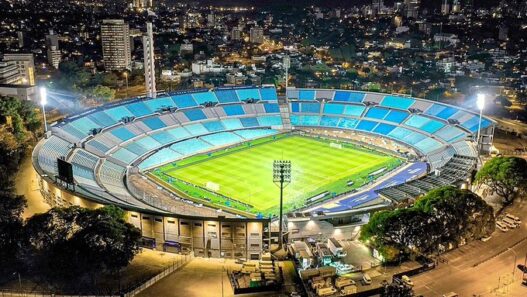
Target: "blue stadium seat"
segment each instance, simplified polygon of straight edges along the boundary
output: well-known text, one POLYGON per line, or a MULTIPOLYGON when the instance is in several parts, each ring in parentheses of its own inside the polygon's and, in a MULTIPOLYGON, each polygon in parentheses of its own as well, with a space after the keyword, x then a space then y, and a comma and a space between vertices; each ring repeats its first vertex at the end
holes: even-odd
POLYGON ((87 137, 87 134, 84 133, 80 131, 72 126, 68 124, 65 125, 60 128, 63 130, 74 137, 80 140, 81 140, 87 137))
POLYGON ((152 117, 142 121, 143 123, 151 129, 154 130, 162 129, 162 128, 166 127, 166 124, 156 117, 152 117))
POLYGON ((87 145, 90 145, 96 149, 103 153, 105 153, 110 150, 110 147, 96 140, 92 140, 88 142, 87 145))
POLYGON ((345 115, 360 117, 366 108, 367 107, 355 105, 348 105, 345 107, 344 114, 345 115))
POLYGON ((231 103, 238 102, 240 101, 235 91, 233 90, 216 90, 215 92, 218 99, 219 103, 231 103))
POLYGON ((188 94, 182 94, 184 95, 180 95, 172 96, 172 99, 178 108, 186 108, 198 106, 197 102, 193 99, 192 95, 188 94))
POLYGON ((446 108, 446 106, 441 104, 433 103, 429 108, 424 111, 424 114, 428 115, 435 116, 446 108))
POLYGON ((207 118, 206 116, 201 109, 193 109, 191 110, 184 110, 183 112, 190 121, 197 121, 202 120, 207 118))
POLYGON ((224 125, 227 130, 232 130, 244 128, 239 119, 235 118, 232 119, 226 119, 222 120, 223 125, 224 125))
POLYGON ((399 127, 397 127, 389 133, 389 136, 399 140, 405 139, 408 136, 414 132, 410 130, 405 128, 399 127))
MULTIPOLYGON (((473 132, 477 132, 477 131, 479 124, 479 116, 473 116, 468 120, 461 123, 460 122, 461 126, 473 132)), ((482 122, 483 124, 483 121, 482 122)))
POLYGON ((220 133, 203 136, 200 139, 215 146, 222 146, 234 144, 243 141, 243 138, 233 133, 229 132, 220 132, 220 133))
POLYGON ((354 119, 346 118, 342 117, 338 125, 338 127, 346 129, 355 129, 359 121, 360 120, 354 119))
POLYGON ((126 105, 127 108, 134 116, 139 117, 145 116, 154 113, 142 102, 137 102, 135 103, 134 103, 126 105))
POLYGON ((220 121, 207 121, 209 122, 204 122, 203 125, 209 132, 216 132, 226 130, 220 121))
POLYGON ((320 104, 318 103, 301 103, 301 112, 304 113, 319 113, 320 111, 320 104))
POLYGON ((211 148, 211 145, 207 144, 207 143, 195 138, 194 138, 192 139, 191 139, 176 143, 170 146, 171 149, 185 156, 189 156, 209 149, 211 148))
POLYGON ((168 144, 169 143, 175 142, 177 139, 175 138, 169 133, 165 131, 162 131, 151 134, 149 135, 158 142, 164 145, 168 144))
POLYGON ((400 124, 401 123, 407 118, 409 114, 407 112, 396 110, 391 110, 388 114, 384 119, 386 121, 388 121, 400 124))
POLYGON ((378 133, 383 135, 387 135, 393 130, 397 127, 389 124, 381 123, 379 123, 375 129, 374 128, 373 132, 378 133))
POLYGON ((173 128, 166 130, 169 133, 176 139, 179 140, 181 139, 190 137, 192 135, 183 127, 175 127, 177 128, 173 128))
POLYGON ((139 156, 144 155, 144 154, 148 153, 148 150, 142 146, 135 142, 132 142, 123 147, 125 147, 128 151, 129 151, 139 156))
POLYGON ((251 88, 249 89, 240 89, 236 90, 239 100, 243 101, 246 100, 251 99, 260 100, 261 98, 259 90, 255 88, 251 88))
POLYGON ((300 90, 299 93, 298 99, 301 100, 315 100, 315 91, 313 90, 300 90))
POLYGON ((412 115, 405 123, 405 125, 416 128, 420 128, 427 124, 427 123, 431 121, 432 120, 428 118, 423 116, 417 115, 412 115))
POLYGON ((413 145, 422 140, 428 137, 418 132, 413 132, 402 140, 405 142, 413 145))
POLYGON ((131 117, 135 116, 125 107, 123 106, 119 106, 103 111, 109 116, 116 121, 120 121, 123 117, 131 117))
POLYGON ((275 88, 261 88, 260 91, 261 96, 262 100, 275 101, 279 100, 275 88))
POLYGON ((342 115, 344 112, 345 105, 341 104, 333 103, 326 103, 324 107, 324 114, 335 114, 342 115))
POLYGON ((201 92, 199 93, 193 93, 192 95, 194 99, 198 104, 202 104, 210 102, 215 103, 219 102, 217 97, 216 97, 215 93, 211 92, 201 92))
POLYGON ((143 101, 145 105, 149 107, 149 109, 153 111, 154 112, 159 112, 161 109, 166 108, 171 108, 176 107, 176 106, 173 100, 169 97, 163 97, 161 98, 151 99, 143 101))
POLYGON ((326 116, 322 116, 320 122, 320 126, 331 127, 337 127, 338 124, 340 119, 339 117, 326 116))
POLYGON ((82 117, 68 124, 72 126, 83 133, 87 135, 90 134, 90 130, 95 128, 99 128, 104 127, 96 123, 87 117, 82 117))
POLYGON ((282 121, 281 116, 277 115, 275 116, 261 116, 257 118, 260 126, 264 127, 267 126, 280 126, 282 125, 282 121))
POLYGON ((255 127, 259 126, 259 124, 256 118, 252 117, 248 118, 241 118, 240 120, 242 125, 247 128, 251 127, 255 127))
POLYGON ((320 116, 300 116, 292 115, 291 117, 291 121, 292 125, 299 126, 319 126, 320 120, 320 116))
POLYGON ((115 159, 119 160, 128 164, 132 163, 134 160, 138 158, 138 155, 135 154, 131 152, 124 148, 121 148, 115 152, 111 154, 115 159))
POLYGON ((108 127, 114 125, 117 121, 108 116, 104 111, 101 111, 88 115, 88 118, 92 119, 93 121, 98 123, 103 127, 108 127))
POLYGON ((161 146, 161 143, 160 143, 151 137, 149 136, 145 136, 133 141, 149 150, 153 150, 161 146))
POLYGON ((415 103, 415 99, 405 97, 393 96, 385 96, 380 105, 385 107, 401 109, 407 109, 412 105, 415 103))
POLYGON ((227 116, 231 116, 244 115, 245 113, 241 105, 240 104, 237 104, 233 105, 227 105, 223 106, 223 108, 227 116))
POLYGON ((458 109, 451 107, 447 106, 440 112, 434 115, 440 118, 445 119, 445 120, 449 118, 459 111, 458 109))
POLYGON ((292 102, 291 105, 291 110, 293 113, 300 112, 300 103, 296 102, 292 102))
POLYGON ((207 134, 209 133, 207 129, 201 124, 191 124, 193 125, 188 125, 184 126, 187 131, 194 136, 197 136, 207 134))
POLYGON ((435 133, 437 131, 445 126, 445 124, 435 120, 431 120, 426 124, 421 127, 421 129, 431 134, 435 133))
POLYGON ((158 167, 162 165, 176 160, 182 156, 178 153, 174 151, 169 148, 164 148, 153 154, 140 163, 138 167, 142 170, 145 170, 151 168, 158 167))
POLYGON ((389 110, 387 109, 376 107, 372 107, 366 112, 365 117, 369 118, 378 119, 384 119, 384 118, 389 112, 389 110))
POLYGON ((442 129, 441 129, 435 133, 436 136, 448 142, 453 142, 465 137, 466 135, 467 134, 460 129, 456 127, 450 126, 446 126, 442 129))
POLYGON ((111 133, 112 134, 123 141, 126 141, 136 136, 138 136, 126 128, 124 127, 119 127, 119 128, 112 130, 111 133))
POLYGON ((268 129, 248 129, 246 130, 239 130, 234 132, 234 133, 247 140, 249 140, 263 137, 277 134, 280 133, 276 130, 268 129))
POLYGON ((371 131, 377 126, 378 122, 376 122, 365 120, 361 120, 357 126, 357 128, 358 130, 371 131))
POLYGON ((337 90, 335 93, 334 100, 333 98, 334 101, 349 102, 354 102, 358 103, 362 102, 365 96, 365 93, 359 92, 354 92, 337 90))
POLYGON ((426 138, 414 144, 416 147, 425 153, 430 153, 442 147, 442 144, 438 141, 432 138, 426 138))
POLYGON ((267 114, 268 113, 279 113, 280 111, 279 109, 279 105, 275 103, 266 103, 264 104, 264 108, 267 114))

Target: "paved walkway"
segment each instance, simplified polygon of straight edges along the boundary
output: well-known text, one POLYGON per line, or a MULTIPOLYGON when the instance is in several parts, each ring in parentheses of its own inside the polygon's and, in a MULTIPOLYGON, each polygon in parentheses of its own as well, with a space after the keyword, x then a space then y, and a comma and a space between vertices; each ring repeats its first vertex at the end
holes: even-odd
POLYGON ((23 217, 25 219, 37 213, 41 213, 45 212, 51 208, 44 200, 44 199, 40 193, 37 180, 37 174, 33 167, 30 156, 25 158, 20 166, 20 169, 16 177, 15 182, 15 190, 18 195, 24 195, 27 201, 27 208, 24 210, 23 217))

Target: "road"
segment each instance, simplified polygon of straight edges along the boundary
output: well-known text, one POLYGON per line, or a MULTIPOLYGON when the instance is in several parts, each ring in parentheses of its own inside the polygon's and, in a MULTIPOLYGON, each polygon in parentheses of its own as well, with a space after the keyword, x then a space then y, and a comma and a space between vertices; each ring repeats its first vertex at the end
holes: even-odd
POLYGON ((24 195, 27 201, 27 206, 22 215, 25 220, 34 214, 45 212, 51 208, 45 201, 40 192, 37 181, 37 174, 32 165, 30 156, 24 159, 21 164, 19 170, 15 179, 15 190, 18 195, 24 195))
POLYGON ((438 296, 450 292, 455 292, 462 296, 507 296, 514 297, 527 296, 527 287, 521 285, 522 272, 516 268, 516 264, 524 264, 527 253, 527 202, 523 201, 509 211, 522 219, 522 224, 519 228, 506 232, 496 231, 488 242, 476 241, 454 250, 442 256, 446 261, 433 270, 414 277, 413 280, 415 285, 414 289, 417 295, 432 296, 438 296))

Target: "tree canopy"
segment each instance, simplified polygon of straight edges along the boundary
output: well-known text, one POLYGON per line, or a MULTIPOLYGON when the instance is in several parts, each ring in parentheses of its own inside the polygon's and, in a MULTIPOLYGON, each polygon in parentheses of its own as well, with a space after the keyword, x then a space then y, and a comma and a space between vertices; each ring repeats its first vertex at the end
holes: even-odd
POLYGON ((27 248, 25 252, 28 267, 40 275, 47 277, 50 282, 78 279, 77 285, 85 286, 91 282, 96 282, 97 276, 102 273, 114 273, 128 264, 139 250, 140 230, 123 220, 123 211, 113 205, 93 210, 73 206, 68 208, 54 208, 44 214, 38 214, 29 219, 25 228, 27 248))
POLYGON ((368 243, 379 250, 387 262, 392 262, 397 260, 401 253, 432 254, 439 252, 464 242, 487 236, 494 231, 494 217, 492 209, 485 201, 475 194, 467 190, 461 190, 452 186, 447 186, 432 191, 417 200, 413 206, 406 208, 400 208, 393 210, 385 210, 373 214, 368 223, 362 227, 360 239, 368 243))
POLYGON ((515 192, 518 190, 525 190, 527 186, 527 162, 525 159, 516 157, 495 157, 485 163, 476 175, 475 180, 477 184, 485 184, 503 198, 506 205, 513 201, 515 192))

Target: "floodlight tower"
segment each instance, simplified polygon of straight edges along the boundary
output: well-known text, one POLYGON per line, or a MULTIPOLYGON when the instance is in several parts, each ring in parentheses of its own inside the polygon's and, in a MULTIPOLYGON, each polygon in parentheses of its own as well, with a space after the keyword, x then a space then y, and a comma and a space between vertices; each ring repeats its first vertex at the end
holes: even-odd
POLYGON ((286 186, 290 184, 291 180, 291 161, 287 160, 275 160, 273 163, 273 181, 280 189, 280 200, 279 223, 279 249, 282 249, 283 244, 282 243, 283 239, 282 236, 283 214, 283 190, 286 186))
POLYGON ((477 135, 477 141, 478 155, 481 153, 480 140, 481 133, 482 115, 485 104, 485 94, 481 93, 480 92, 477 96, 477 106, 480 111, 479 118, 478 128, 477 135))
POLYGON ((285 88, 287 91, 288 85, 288 74, 290 66, 290 57, 289 55, 285 55, 283 59, 283 61, 285 72, 285 88))
POLYGON ((40 101, 42 108, 43 117, 44 127, 44 131, 46 134, 47 130, 47 122, 46 117, 45 106, 47 103, 47 89, 44 87, 40 87, 40 101))

